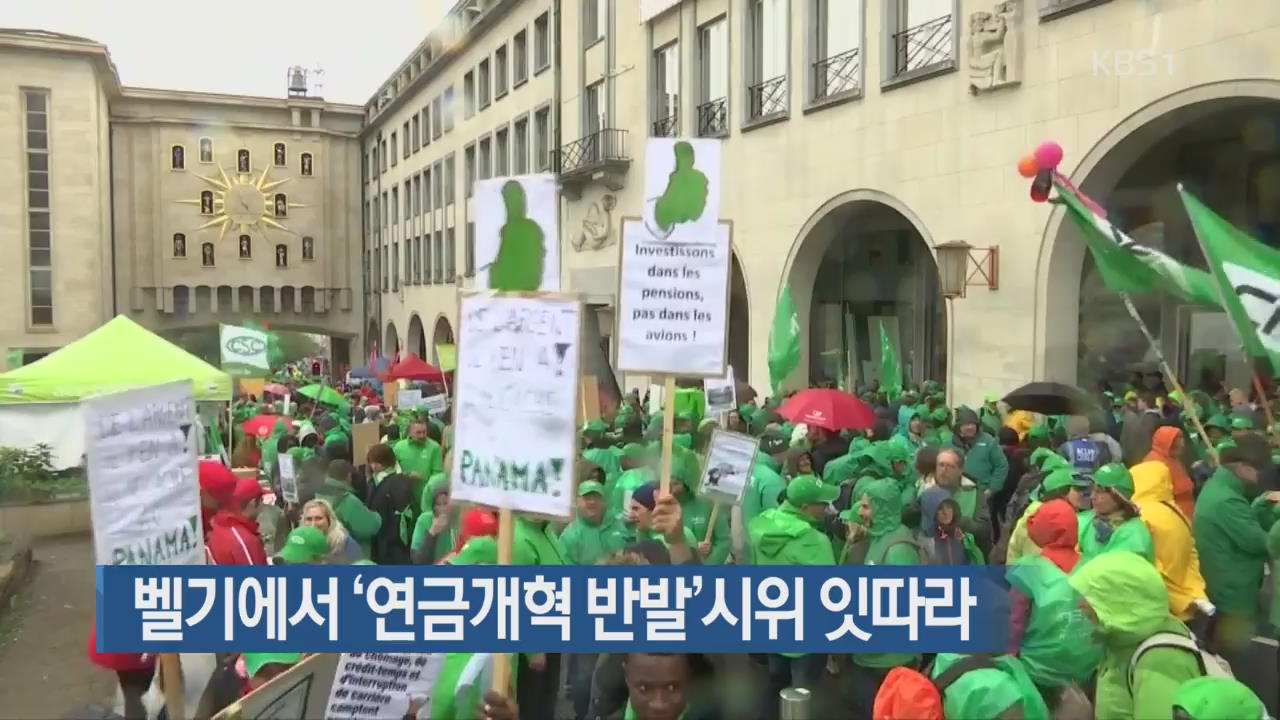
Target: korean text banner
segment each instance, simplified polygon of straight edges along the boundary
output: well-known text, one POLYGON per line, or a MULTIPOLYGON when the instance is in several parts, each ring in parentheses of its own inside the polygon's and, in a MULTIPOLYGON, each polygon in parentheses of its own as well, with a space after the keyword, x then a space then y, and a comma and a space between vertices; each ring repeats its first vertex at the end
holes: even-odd
POLYGON ((833 566, 708 567, 416 566, 173 567, 101 566, 97 569, 97 650, 110 653, 321 652, 562 652, 861 653, 908 652, 1000 653, 1006 647, 1008 606, 1000 569, 977 567, 833 566))

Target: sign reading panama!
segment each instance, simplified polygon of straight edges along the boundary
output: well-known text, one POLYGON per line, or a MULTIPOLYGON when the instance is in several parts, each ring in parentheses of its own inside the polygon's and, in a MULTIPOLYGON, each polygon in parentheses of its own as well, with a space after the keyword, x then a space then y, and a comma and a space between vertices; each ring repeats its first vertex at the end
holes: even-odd
POLYGON ((452 497, 459 501, 565 518, 570 515, 574 477, 572 459, 576 454, 576 427, 580 369, 579 350, 582 310, 578 300, 563 297, 481 293, 464 295, 460 300, 457 385, 455 393, 454 471, 457 478, 452 497))

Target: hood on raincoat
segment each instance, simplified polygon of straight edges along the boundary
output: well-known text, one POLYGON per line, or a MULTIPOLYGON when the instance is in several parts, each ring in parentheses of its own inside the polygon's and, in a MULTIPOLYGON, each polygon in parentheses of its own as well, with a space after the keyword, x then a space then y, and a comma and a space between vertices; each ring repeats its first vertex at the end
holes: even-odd
POLYGON ((1173 707, 1182 709, 1191 720, 1218 720, 1222 718, 1232 718, 1238 720, 1261 720, 1267 715, 1263 703, 1251 689, 1235 679, 1205 676, 1184 682, 1178 688, 1173 699, 1173 707))
POLYGON ((872 714, 872 720, 944 720, 943 708, 935 685, 928 679, 916 671, 906 667, 893 667, 885 677, 875 697, 872 714))
POLYGON ((1134 646, 1161 629, 1169 616, 1167 591, 1161 577, 1152 563, 1138 554, 1124 551, 1114 551, 1097 556, 1081 567, 1070 576, 1069 583, 1092 608, 1098 619, 1099 634, 1108 645, 1134 646))
MULTIPOLYGON (((993 719, 1017 704, 1022 703, 1024 720, 1048 720, 1048 710, 1033 682, 1018 658, 1003 655, 991 659, 998 668, 985 668, 972 670, 963 674, 948 687, 943 697, 943 709, 946 718, 969 719, 993 719)), ((936 679, 949 667, 965 656, 945 653, 936 656, 931 676, 936 679)))
POLYGON ((1064 573, 1071 573, 1080 558, 1076 548, 1078 537, 1077 515, 1071 503, 1064 499, 1055 499, 1041 505, 1026 521, 1027 536, 1041 548, 1041 555, 1050 561, 1064 573))
POLYGON ((955 420, 953 426, 957 429, 966 424, 974 424, 979 426, 979 432, 983 431, 977 413, 967 406, 961 406, 955 410, 955 420))
POLYGON ((909 424, 911 419, 917 416, 917 408, 905 403, 899 407, 897 417, 897 426, 896 431, 904 434, 909 431, 909 424))
POLYGON ((824 467, 821 480, 826 485, 839 485, 858 474, 860 463, 861 453, 845 455, 830 461, 824 467))
POLYGON ((1158 460, 1149 460, 1130 467, 1130 473, 1134 486, 1132 501, 1140 506, 1146 503, 1159 503, 1173 500, 1172 478, 1170 470, 1166 464, 1158 460))
POLYGON ((960 510, 957 503, 946 489, 937 486, 933 486, 924 491, 920 496, 921 520, 922 531, 929 537, 936 537, 938 533, 936 518, 937 513, 942 504, 949 501, 956 505, 954 511, 958 522, 960 510))
POLYGON ((752 546, 758 549, 761 554, 768 556, 776 556, 791 542, 803 536, 814 528, 814 524, 805 513, 788 502, 784 501, 778 508, 779 512, 766 513, 759 516, 753 521, 750 530, 752 546))
MULTIPOLYGON (((895 481, 891 479, 876 479, 859 483, 857 490, 867 497, 872 514, 868 534, 873 538, 878 538, 894 531, 901 523, 901 493, 895 481)), ((855 518, 860 497, 855 499, 853 511, 855 518)))

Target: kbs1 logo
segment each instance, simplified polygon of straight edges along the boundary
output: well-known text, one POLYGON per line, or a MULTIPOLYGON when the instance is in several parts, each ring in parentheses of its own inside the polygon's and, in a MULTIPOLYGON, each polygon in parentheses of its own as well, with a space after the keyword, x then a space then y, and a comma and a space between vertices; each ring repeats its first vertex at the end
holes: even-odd
POLYGON ((1161 75, 1174 75, 1174 58, 1173 53, 1160 54, 1149 50, 1104 50, 1094 52, 1092 57, 1093 72, 1094 76, 1115 77, 1153 77, 1161 75))

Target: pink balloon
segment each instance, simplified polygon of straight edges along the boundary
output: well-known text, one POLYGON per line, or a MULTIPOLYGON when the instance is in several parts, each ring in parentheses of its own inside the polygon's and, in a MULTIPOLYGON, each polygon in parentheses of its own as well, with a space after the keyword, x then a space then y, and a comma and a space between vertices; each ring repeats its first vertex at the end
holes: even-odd
POLYGON ((1064 153, 1062 147, 1057 143, 1050 140, 1039 145, 1034 152, 1035 159, 1040 168, 1050 170, 1055 169, 1061 163, 1064 153))

